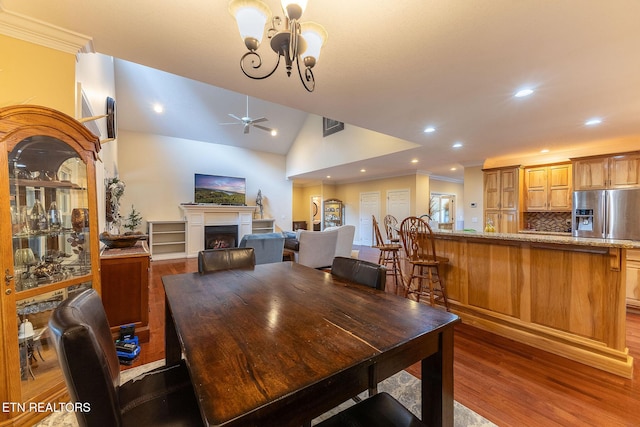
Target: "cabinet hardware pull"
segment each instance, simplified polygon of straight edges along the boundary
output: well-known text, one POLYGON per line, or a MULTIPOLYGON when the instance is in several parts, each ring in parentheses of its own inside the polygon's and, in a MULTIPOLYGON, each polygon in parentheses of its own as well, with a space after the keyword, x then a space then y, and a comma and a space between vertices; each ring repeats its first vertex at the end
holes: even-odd
POLYGON ((6 269, 5 274, 5 282, 6 286, 10 286, 10 283, 13 278, 13 276, 9 273, 9 269, 6 269))

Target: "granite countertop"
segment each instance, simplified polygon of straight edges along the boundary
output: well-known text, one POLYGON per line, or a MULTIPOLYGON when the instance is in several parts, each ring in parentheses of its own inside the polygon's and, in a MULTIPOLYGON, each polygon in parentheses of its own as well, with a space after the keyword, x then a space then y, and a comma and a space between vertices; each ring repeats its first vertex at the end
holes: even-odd
POLYGON ((620 248, 631 249, 640 249, 640 241, 626 240, 608 239, 588 238, 574 237, 567 233, 541 234, 543 233, 498 233, 475 231, 477 232, 454 230, 456 231, 438 230, 433 233, 440 236, 450 236, 468 238, 490 239, 497 240, 518 241, 525 242, 570 245, 579 246, 602 247, 620 248))

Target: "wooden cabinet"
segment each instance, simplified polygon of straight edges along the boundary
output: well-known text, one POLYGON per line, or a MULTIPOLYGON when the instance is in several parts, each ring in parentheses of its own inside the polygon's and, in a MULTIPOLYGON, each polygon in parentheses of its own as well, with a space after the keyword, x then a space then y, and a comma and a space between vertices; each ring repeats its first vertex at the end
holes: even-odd
POLYGON ((138 242, 133 248, 123 248, 103 249, 100 259, 101 271, 102 299, 113 336, 118 336, 121 325, 134 324, 136 333, 141 342, 149 342, 149 278, 150 254, 145 242, 138 242))
POLYGON ((187 256, 186 227, 186 221, 147 221, 148 228, 149 246, 152 259, 157 260, 162 260, 179 258, 183 258, 187 256))
POLYGON ((640 188, 640 152, 635 152, 616 155, 599 156, 572 159, 573 163, 574 186, 575 190, 607 189, 608 188, 640 188))
MULTIPOLYGON (((0 107, 0 168, 5 169, 0 176, 0 269, 4 274, 4 288, 1 294, 2 336, 0 350, 0 400, 28 405, 55 402, 65 398, 66 390, 56 354, 49 337, 48 320, 53 310, 65 299, 87 288, 94 287, 100 292, 99 253, 95 164, 100 147, 98 138, 77 121, 62 113, 45 107, 31 106, 0 107)), ((46 413, 12 410, 0 412, 0 425, 31 425, 46 413)))
POLYGON ((640 249, 627 249, 626 266, 626 305, 640 311, 640 249))
POLYGON ((323 229, 330 227, 332 227, 344 225, 344 205, 341 200, 334 199, 324 200, 323 207, 323 229))
POLYGON ((572 179, 571 164, 560 164, 548 166, 527 167, 524 172, 525 210, 529 212, 538 211, 571 211, 572 197, 572 179))
POLYGON ((520 207, 521 203, 520 191, 521 192, 523 177, 522 179, 523 169, 519 167, 514 167, 486 170, 484 172, 484 206, 485 210, 484 214, 485 224, 489 221, 493 222, 496 232, 505 233, 517 232, 519 228, 520 216, 522 212, 520 207))

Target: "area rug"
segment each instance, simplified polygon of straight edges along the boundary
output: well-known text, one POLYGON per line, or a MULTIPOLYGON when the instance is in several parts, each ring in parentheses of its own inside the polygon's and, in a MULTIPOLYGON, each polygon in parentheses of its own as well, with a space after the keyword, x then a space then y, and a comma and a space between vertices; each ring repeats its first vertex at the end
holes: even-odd
MULTIPOLYGON (((405 371, 401 372, 381 382, 378 387, 378 391, 385 391, 389 393, 420 418, 421 412, 420 403, 420 380, 405 371)), ((454 427, 495 427, 495 425, 458 402, 454 402, 454 427)), ((34 427, 79 427, 73 413, 65 413, 61 412, 50 415, 34 427)), ((121 372, 121 381, 125 382, 147 371, 163 365, 164 361, 160 360, 121 372)), ((313 420, 312 426, 345 408, 354 404, 353 400, 349 400, 341 405, 313 420)), ((363 392, 360 396, 365 399, 367 392, 363 392)))

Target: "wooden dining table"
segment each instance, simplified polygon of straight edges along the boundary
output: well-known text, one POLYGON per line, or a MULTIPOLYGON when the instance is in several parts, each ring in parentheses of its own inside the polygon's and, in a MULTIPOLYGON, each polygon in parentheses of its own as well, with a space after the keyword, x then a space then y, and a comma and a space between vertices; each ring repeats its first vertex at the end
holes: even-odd
POLYGON ((331 274, 290 262, 257 265, 253 268, 228 270, 205 274, 191 273, 163 276, 166 299, 165 346, 167 364, 175 364, 184 356, 192 380, 205 426, 300 426, 365 390, 374 388, 377 383, 417 362, 422 362, 422 419, 428 425, 453 426, 453 326, 460 319, 454 314, 336 277, 331 274))

